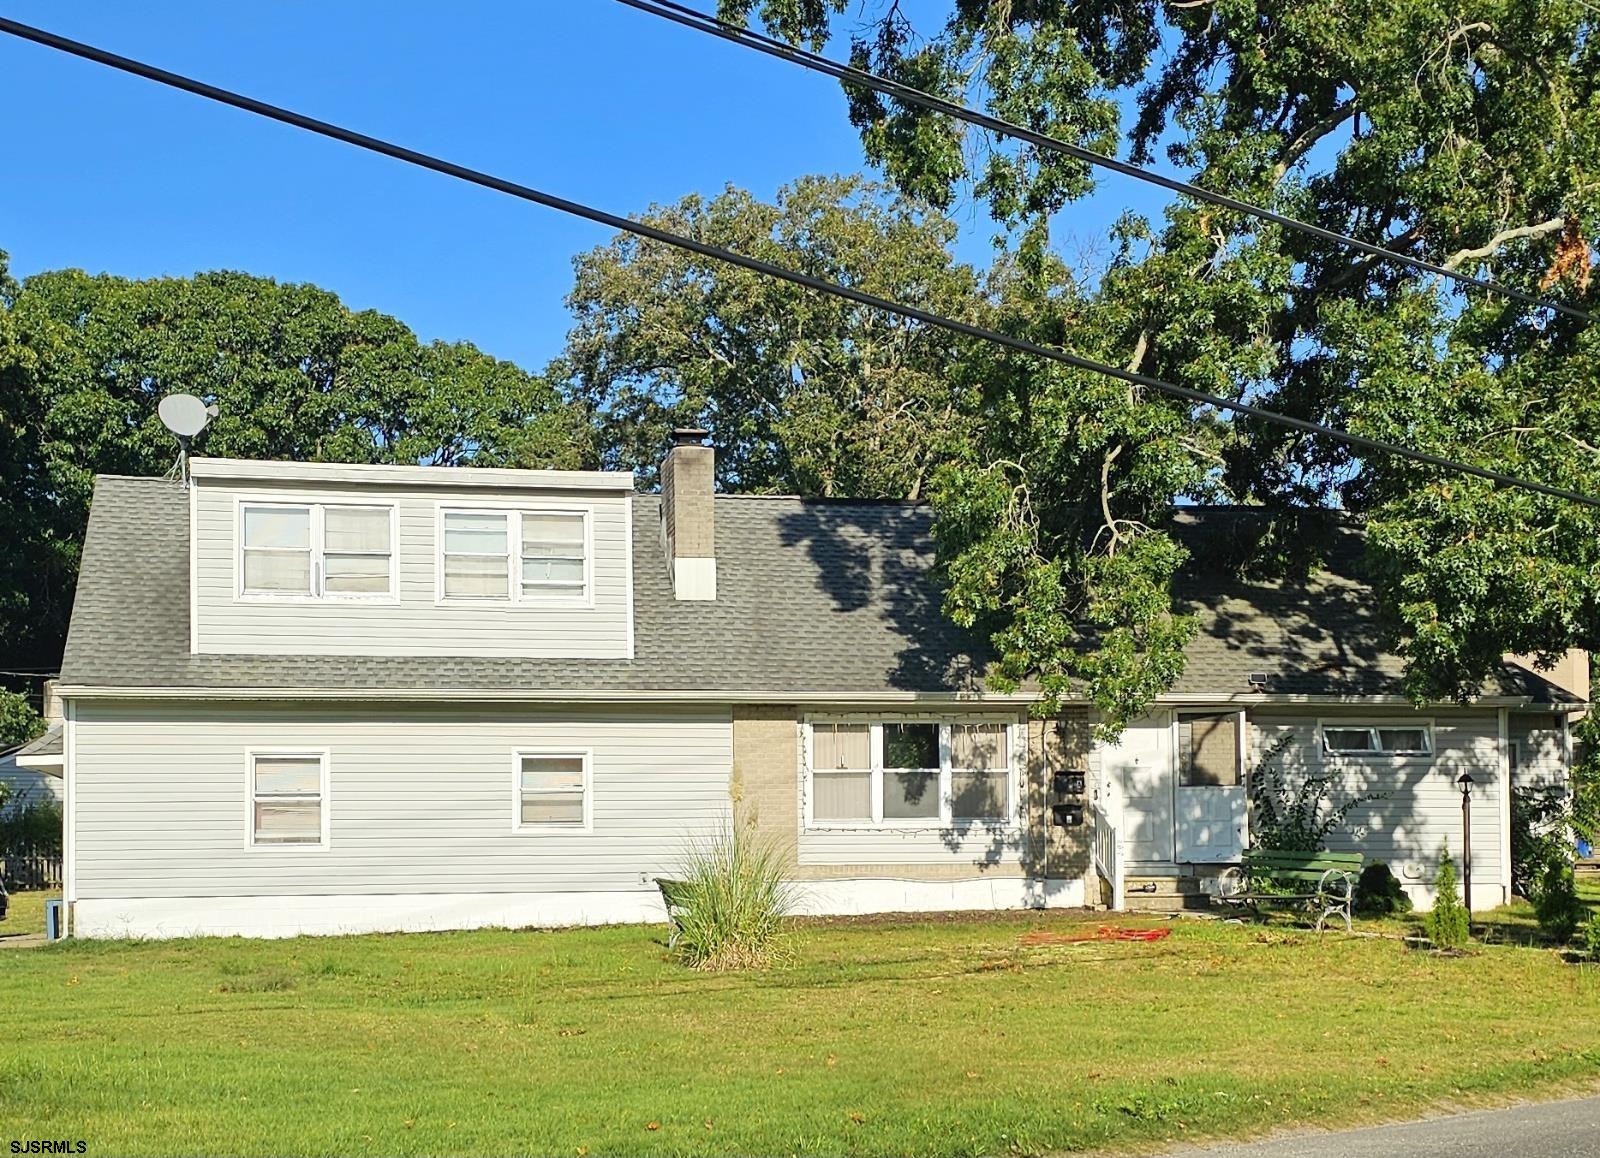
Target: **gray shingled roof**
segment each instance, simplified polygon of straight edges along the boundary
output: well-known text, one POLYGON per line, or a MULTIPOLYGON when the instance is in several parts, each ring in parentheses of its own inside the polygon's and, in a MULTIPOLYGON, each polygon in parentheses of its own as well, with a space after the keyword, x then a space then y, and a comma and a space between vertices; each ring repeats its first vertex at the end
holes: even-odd
MULTIPOLYGON (((67 685, 231 688, 289 686, 329 690, 482 689, 840 693, 976 691, 990 653, 980 640, 948 623, 931 575, 930 513, 918 504, 718 496, 717 507, 718 599, 710 602, 677 602, 662 558, 655 496, 638 496, 634 505, 636 658, 631 661, 484 658, 192 655, 189 649, 188 501, 179 485, 158 479, 101 477, 96 488, 61 678, 67 685)), ((1305 584, 1209 580, 1202 574, 1185 583, 1182 593, 1202 620, 1179 693, 1244 692, 1251 672, 1266 672, 1272 693, 1390 695, 1398 693, 1401 661, 1380 646, 1372 593, 1350 576, 1324 574, 1305 584)), ((1533 674, 1510 668, 1490 691, 1544 698, 1561 693, 1533 674)), ((1225 523, 1229 511, 1184 514, 1190 533, 1225 523)))
POLYGON ((64 728, 59 724, 50 726, 41 736, 13 750, 10 755, 17 757, 29 757, 60 756, 64 754, 64 728))

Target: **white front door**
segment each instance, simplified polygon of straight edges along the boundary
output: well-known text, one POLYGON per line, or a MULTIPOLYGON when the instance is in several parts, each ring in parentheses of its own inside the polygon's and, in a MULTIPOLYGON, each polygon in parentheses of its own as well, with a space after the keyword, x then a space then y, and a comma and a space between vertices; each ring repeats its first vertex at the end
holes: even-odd
POLYGON ((1131 721, 1116 744, 1102 748, 1102 774, 1106 783, 1114 788, 1120 800, 1120 827, 1124 854, 1129 862, 1172 862, 1174 855, 1174 782, 1170 714, 1163 712, 1131 721))
POLYGON ((1174 724, 1179 762, 1176 792, 1176 860, 1187 863, 1224 863, 1238 860, 1244 848, 1247 821, 1242 744, 1244 731, 1242 714, 1235 712, 1179 713, 1174 724))

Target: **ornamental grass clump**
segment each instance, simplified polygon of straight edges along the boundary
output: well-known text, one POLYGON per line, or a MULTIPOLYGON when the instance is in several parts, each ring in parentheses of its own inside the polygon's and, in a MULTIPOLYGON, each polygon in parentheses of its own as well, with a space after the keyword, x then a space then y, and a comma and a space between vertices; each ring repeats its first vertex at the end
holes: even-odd
POLYGON ((759 835, 736 819, 711 842, 692 846, 679 873, 676 952, 687 965, 700 970, 715 971, 767 968, 785 956, 787 921, 797 899, 792 884, 786 880, 787 858, 778 844, 759 835))

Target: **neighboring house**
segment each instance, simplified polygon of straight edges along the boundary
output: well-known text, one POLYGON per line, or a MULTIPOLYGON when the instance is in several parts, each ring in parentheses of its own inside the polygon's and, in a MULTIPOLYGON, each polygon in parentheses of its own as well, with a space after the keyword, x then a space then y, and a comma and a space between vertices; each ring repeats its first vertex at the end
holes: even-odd
POLYGON ((64 733, 60 699, 56 692, 56 681, 45 682, 43 718, 47 729, 33 740, 0 754, 0 784, 6 788, 8 807, 62 802, 64 795, 63 763, 64 733))
MULTIPOLYGON (((1277 736, 1289 737, 1288 766, 1388 794, 1354 812, 1338 837, 1390 862, 1423 901, 1443 844, 1459 852, 1459 772, 1474 774, 1473 878, 1478 906, 1502 901, 1509 877, 1506 812, 1514 758, 1563 772, 1570 742, 1566 722, 1587 696, 1509 663, 1476 704, 1414 710, 1399 693, 1400 662, 1377 646, 1371 592, 1350 578, 1327 573, 1304 585, 1186 578, 1183 593, 1202 623, 1180 683, 1113 746, 1095 742, 1087 706, 1030 719, 1031 696, 984 691, 985 649, 943 617, 931 572, 930 513, 920 504, 713 496, 713 452, 685 431, 663 465, 661 495, 635 495, 630 474, 193 461, 193 484, 105 476, 96 487, 65 661, 66 893, 77 935, 284 934, 661 920, 654 878, 675 873, 688 843, 712 839, 735 815, 782 842, 808 910, 831 913, 1086 904, 1145 878, 1205 878, 1237 855, 1245 839, 1243 771, 1277 736)), ((1248 513, 1194 510, 1181 518, 1201 557, 1250 526, 1248 513)), ((1333 544, 1336 560, 1352 555, 1352 532, 1333 544)))

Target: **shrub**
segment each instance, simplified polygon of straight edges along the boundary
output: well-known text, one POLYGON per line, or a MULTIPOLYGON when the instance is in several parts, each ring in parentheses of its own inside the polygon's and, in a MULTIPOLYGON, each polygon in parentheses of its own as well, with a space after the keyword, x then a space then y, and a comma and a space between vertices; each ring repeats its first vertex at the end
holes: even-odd
POLYGON ((1535 890, 1533 901, 1535 912, 1540 928, 1555 941, 1564 944, 1572 939, 1583 917, 1583 909, 1578 897, 1574 870, 1570 860, 1563 858, 1549 863, 1535 890))
POLYGON ((1325 851, 1327 835, 1342 824, 1350 811, 1361 804, 1384 798, 1387 793, 1375 792, 1354 798, 1336 807, 1328 807, 1333 789, 1333 776, 1306 776, 1293 788, 1277 764, 1277 760, 1293 739, 1285 737, 1268 747, 1248 774, 1248 792, 1251 812, 1250 825, 1254 847, 1271 850, 1306 852, 1325 851))
POLYGON ((1600 911, 1591 912, 1583 927, 1582 937, 1584 950, 1590 961, 1600 961, 1600 911))
POLYGON ((0 749, 6 749, 29 741, 44 730, 44 721, 32 707, 25 695, 0 688, 0 749))
POLYGON ((1357 914, 1368 917, 1380 917, 1411 912, 1414 904, 1386 863, 1375 861, 1366 865, 1361 872, 1356 888, 1355 907, 1357 914))
POLYGON ((792 886, 785 879, 787 860, 779 846, 735 819, 713 842, 692 846, 679 872, 683 888, 679 899, 677 952, 690 967, 706 970, 765 968, 782 955, 786 919, 796 903, 792 886))
POLYGON ((1469 939, 1469 913, 1460 896, 1457 869, 1449 853, 1444 850, 1435 881, 1436 896, 1433 908, 1426 918, 1427 934, 1436 948, 1442 950, 1454 950, 1463 947, 1469 939))
POLYGON ((1552 865, 1567 861, 1571 855, 1571 808, 1564 790, 1556 787, 1513 789, 1511 815, 1512 889, 1514 894, 1532 900, 1536 898, 1541 883, 1552 865))

